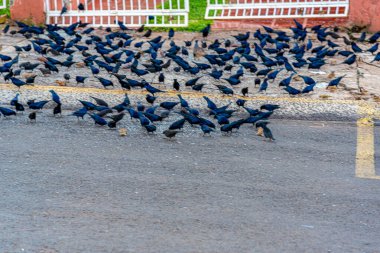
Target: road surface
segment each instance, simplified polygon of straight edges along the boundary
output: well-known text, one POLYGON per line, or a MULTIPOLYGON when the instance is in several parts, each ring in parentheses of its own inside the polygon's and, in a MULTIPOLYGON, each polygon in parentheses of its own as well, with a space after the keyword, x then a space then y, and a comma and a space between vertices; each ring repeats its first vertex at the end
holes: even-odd
MULTIPOLYGON (((47 111, 39 115, 37 124, 26 123, 25 116, 0 121, 1 132, 0 139, 0 191, 1 195, 0 216, 0 252, 127 252, 162 253, 301 252, 380 252, 380 180, 355 178, 355 162, 357 142, 357 127, 355 122, 317 122, 273 120, 270 126, 277 140, 273 143, 264 141, 256 135, 252 126, 244 126, 230 137, 214 134, 210 137, 203 137, 198 129, 188 127, 174 140, 164 139, 162 134, 148 135, 128 119, 121 124, 127 124, 128 137, 119 137, 118 132, 95 126, 88 120, 79 123, 72 117, 52 118, 47 111)), ((375 127, 375 158, 379 162, 380 128, 375 127)), ((166 126, 159 126, 160 133, 166 126)))

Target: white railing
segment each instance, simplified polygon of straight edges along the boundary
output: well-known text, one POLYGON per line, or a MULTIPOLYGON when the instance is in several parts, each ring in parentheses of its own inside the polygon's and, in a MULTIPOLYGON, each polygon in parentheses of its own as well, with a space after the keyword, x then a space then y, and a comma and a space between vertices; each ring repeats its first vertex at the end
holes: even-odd
POLYGON ((189 0, 70 0, 45 0, 46 16, 46 23, 51 24, 68 25, 80 21, 88 23, 93 26, 105 26, 114 27, 118 26, 117 21, 121 21, 128 27, 138 27, 145 23, 146 26, 167 27, 179 27, 188 25, 189 0), (62 6, 66 6, 67 12, 61 15, 62 6), (79 10, 78 5, 82 3, 85 10, 79 10))
POLYGON ((208 19, 243 19, 278 18, 296 18, 319 17, 344 17, 348 16, 349 4, 349 0, 208 0, 208 3, 205 18, 208 19))
POLYGON ((0 9, 4 9, 7 8, 7 1, 5 0, 1 0, 0 3, 0 9))

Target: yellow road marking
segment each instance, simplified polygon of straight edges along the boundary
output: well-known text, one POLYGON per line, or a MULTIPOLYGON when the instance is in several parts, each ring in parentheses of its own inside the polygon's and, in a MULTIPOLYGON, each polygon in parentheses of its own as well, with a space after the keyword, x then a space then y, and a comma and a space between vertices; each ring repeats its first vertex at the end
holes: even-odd
POLYGON ((375 158, 375 149, 374 126, 373 117, 377 116, 376 115, 376 108, 367 106, 363 107, 360 107, 359 113, 363 114, 367 114, 369 116, 361 118, 357 122, 357 140, 356 163, 356 168, 355 173, 356 177, 360 178, 371 179, 375 179, 380 180, 380 176, 376 175, 375 158))

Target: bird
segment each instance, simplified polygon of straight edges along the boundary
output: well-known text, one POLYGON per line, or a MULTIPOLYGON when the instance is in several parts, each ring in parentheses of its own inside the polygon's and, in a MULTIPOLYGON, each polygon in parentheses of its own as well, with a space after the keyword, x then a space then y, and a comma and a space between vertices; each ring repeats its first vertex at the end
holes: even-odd
POLYGON ((291 85, 289 85, 285 87, 284 90, 291 95, 297 95, 301 93, 301 91, 295 88, 290 86, 291 85))
POLYGON ((83 11, 85 10, 85 7, 83 3, 79 3, 78 6, 78 10, 83 11))
POLYGON ((64 4, 61 10, 60 15, 61 16, 66 13, 67 13, 68 9, 67 10, 66 4, 64 4))
POLYGON ((16 115, 16 112, 13 110, 8 108, 2 107, 0 107, 0 112, 4 117, 8 117, 12 115, 16 115))
POLYGON ((109 107, 108 103, 102 99, 91 96, 90 97, 95 100, 96 104, 100 106, 109 107))
POLYGON ((176 130, 172 130, 168 129, 164 131, 163 130, 163 134, 170 139, 176 136, 176 134, 177 134, 181 131, 176 130))
POLYGON ((241 89, 241 92, 243 96, 247 96, 248 94, 248 87, 245 87, 241 89))
POLYGON ((338 86, 341 81, 346 75, 342 75, 344 76, 341 76, 335 79, 331 80, 328 84, 327 88, 329 87, 338 86))
POLYGON ((53 114, 54 116, 58 114, 60 114, 62 117, 62 111, 61 104, 60 103, 56 105, 53 109, 53 114))
MULTIPOLYGON (((89 77, 85 76, 76 76, 76 80, 77 84, 81 83, 84 84, 85 80, 89 77)), ((66 77, 65 79, 67 80, 66 77)), ((70 79, 69 77, 68 79, 70 79)))
POLYGON ((101 117, 94 113, 93 114, 89 114, 92 119, 93 119, 95 124, 102 126, 103 126, 107 125, 107 121, 101 117))
POLYGON ((201 30, 201 31, 203 38, 207 38, 211 30, 211 25, 209 24, 207 24, 207 26, 201 30))
POLYGON ((203 133, 203 135, 210 134, 215 130, 209 126, 205 124, 202 124, 201 127, 201 129, 203 133))
POLYGON ((29 104, 29 108, 35 110, 39 110, 43 109, 43 107, 50 101, 48 100, 41 100, 43 101, 33 102, 29 104))
POLYGON ((180 85, 178 81, 176 80, 178 79, 174 79, 173 84, 173 88, 178 91, 180 90, 180 85))
POLYGON ((262 128, 263 130, 264 137, 270 141, 274 141, 275 140, 271 131, 271 130, 266 126, 270 123, 266 121, 260 121, 256 123, 256 128, 262 128))
POLYGON ((80 118, 84 119, 84 117, 87 113, 88 111, 86 107, 84 107, 78 110, 73 112, 72 115, 72 116, 76 116, 78 119, 79 121, 79 117, 80 118))
POLYGON ((36 117, 37 115, 35 111, 34 111, 30 113, 29 113, 28 117, 31 123, 32 121, 36 122, 36 117))
POLYGON ((27 84, 26 82, 21 80, 14 77, 11 77, 10 79, 13 84, 19 88, 27 84))
POLYGON ((59 95, 53 90, 49 90, 49 92, 50 92, 52 96, 52 100, 58 105, 61 105, 61 103, 59 95))
POLYGON ((161 90, 156 88, 151 85, 147 83, 145 83, 144 88, 153 95, 156 93, 158 93, 165 92, 161 90))
POLYGON ((147 37, 147 38, 151 36, 152 32, 152 30, 150 29, 148 29, 145 34, 142 35, 142 37, 147 37))

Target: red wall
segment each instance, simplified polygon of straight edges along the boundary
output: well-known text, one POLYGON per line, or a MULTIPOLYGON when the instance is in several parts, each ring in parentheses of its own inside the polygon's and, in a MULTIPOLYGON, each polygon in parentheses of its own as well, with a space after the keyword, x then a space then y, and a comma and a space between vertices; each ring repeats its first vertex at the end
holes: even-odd
MULTIPOLYGON (((348 18, 330 19, 309 19, 301 21, 308 25, 312 25, 319 22, 329 25, 333 25, 336 23, 340 25, 351 25, 355 24, 360 25, 368 25, 371 32, 380 31, 380 7, 380 0, 350 0, 350 10, 348 18)), ((45 17, 44 0, 15 0, 13 6, 11 6, 11 13, 12 19, 23 21, 27 20, 37 24, 41 24, 45 23, 45 17)), ((280 27, 285 27, 289 26, 289 20, 280 19, 275 20, 269 19, 271 20, 249 20, 227 21, 215 21, 214 26, 215 28, 226 29, 249 29, 253 26, 263 22, 268 25, 274 25, 280 27)), ((194 2, 198 0, 190 0, 194 2)))
POLYGON ((353 24, 364 25, 369 25, 371 31, 380 31, 380 0, 350 0, 350 12, 349 16, 350 20, 353 24))
POLYGON ((22 21, 26 21, 31 22, 35 24, 44 24, 45 22, 45 13, 44 0, 14 0, 14 4, 12 5, 10 9, 11 13, 11 18, 15 20, 22 21))

